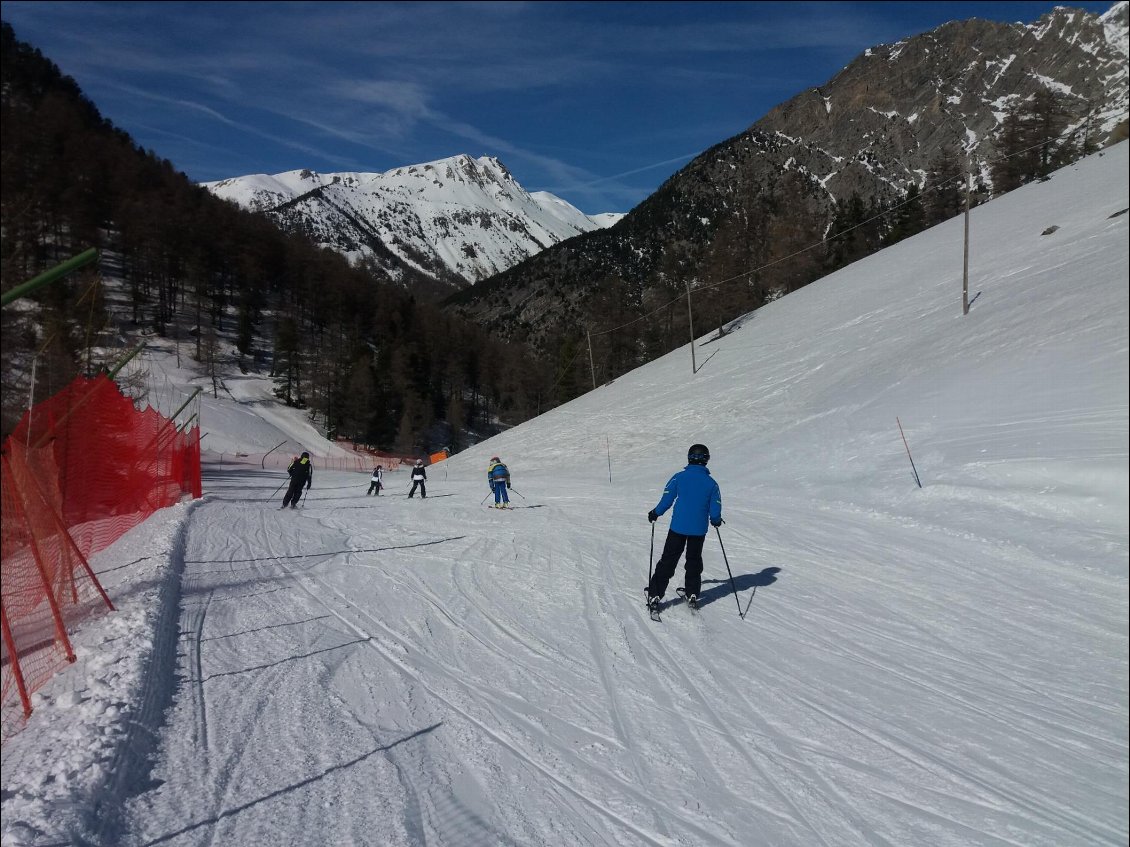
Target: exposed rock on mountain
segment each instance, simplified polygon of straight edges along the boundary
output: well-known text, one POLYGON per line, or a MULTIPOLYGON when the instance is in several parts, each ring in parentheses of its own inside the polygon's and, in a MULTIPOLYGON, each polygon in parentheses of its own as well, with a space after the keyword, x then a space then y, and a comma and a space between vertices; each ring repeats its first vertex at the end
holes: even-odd
POLYGON ((986 194, 992 189, 991 163, 999 156, 1001 129, 1012 106, 1049 91, 1065 113, 1060 140, 1070 138, 1076 147, 1097 146, 1127 126, 1127 3, 1123 0, 1101 17, 1061 6, 1032 25, 970 20, 949 23, 919 36, 868 50, 822 87, 806 91, 775 108, 746 131, 702 153, 615 226, 559 244, 456 296, 449 303, 456 311, 546 346, 558 338, 620 326, 658 310, 660 329, 634 329, 631 341, 648 356, 686 340, 685 310, 669 305, 689 285, 702 291, 696 298, 696 323, 701 331, 823 275, 828 251, 820 244, 849 206, 888 208, 924 185, 931 165, 948 153, 960 169, 968 163, 986 194))

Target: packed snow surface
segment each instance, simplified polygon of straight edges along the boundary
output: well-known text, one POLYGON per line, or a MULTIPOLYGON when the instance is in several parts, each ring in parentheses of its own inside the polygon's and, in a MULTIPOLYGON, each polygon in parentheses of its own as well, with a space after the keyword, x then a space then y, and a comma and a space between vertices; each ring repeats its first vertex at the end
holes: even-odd
MULTIPOLYGON (((687 347, 429 469, 428 499, 408 498, 406 474, 387 474, 384 496, 366 497, 367 474, 317 470, 302 509, 279 511, 281 474, 227 461, 206 465, 204 499, 162 511, 94 560, 120 610, 87 623, 75 638, 81 659, 39 694, 32 722, 3 749, 3 844, 167 845, 946 845, 1126 845, 1128 838, 1128 332, 1127 143, 972 211, 969 314, 961 312, 962 220, 956 218, 775 302, 698 341, 693 375, 687 347), (642 606, 653 536, 645 515, 696 441, 709 445, 726 523, 707 539, 702 610, 674 602, 654 624, 642 606), (489 509, 485 471, 492 455, 510 465, 514 510, 489 509)), ((268 443, 281 434, 320 452, 292 412, 256 417, 248 388, 239 412, 201 421, 217 444, 268 443)), ((667 534, 667 516, 655 528, 656 549, 667 534)))

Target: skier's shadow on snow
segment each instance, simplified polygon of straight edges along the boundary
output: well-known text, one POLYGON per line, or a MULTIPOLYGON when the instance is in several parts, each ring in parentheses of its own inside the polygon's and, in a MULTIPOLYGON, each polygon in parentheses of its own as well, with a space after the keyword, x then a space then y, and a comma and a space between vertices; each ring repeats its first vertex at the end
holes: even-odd
POLYGON ((769 567, 756 574, 741 574, 734 577, 732 586, 730 579, 702 579, 704 589, 699 596, 699 608, 733 593, 735 587, 740 595, 750 588, 755 594, 757 588, 773 584, 777 579, 777 575, 782 569, 778 567, 769 567), (709 584, 715 586, 708 589, 704 587, 709 584))

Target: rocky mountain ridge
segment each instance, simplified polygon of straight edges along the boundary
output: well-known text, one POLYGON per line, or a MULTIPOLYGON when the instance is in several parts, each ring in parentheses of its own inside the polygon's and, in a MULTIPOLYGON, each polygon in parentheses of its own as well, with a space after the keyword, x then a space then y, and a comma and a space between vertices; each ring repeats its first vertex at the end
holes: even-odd
MULTIPOLYGON (((1101 16, 1060 6, 1031 25, 998 23, 977 19, 951 22, 922 35, 867 50, 823 86, 802 92, 769 112, 746 131, 703 152, 612 228, 590 233, 551 248, 454 297, 449 304, 460 313, 546 347, 553 338, 622 323, 671 301, 688 285, 702 290, 698 302, 707 316, 702 325, 714 325, 823 275, 820 246, 848 201, 894 204, 924 184, 928 168, 945 149, 966 161, 987 192, 992 190, 990 166, 999 151, 999 133, 1011 106, 1050 91, 1069 114, 1061 137, 1100 143, 1127 129, 1127 2, 1122 0, 1101 16), (607 302, 623 305, 609 316, 607 302)), ((666 324, 678 329, 679 313, 671 311, 666 324)), ((686 340, 682 329, 668 337, 686 340)))
POLYGON ((393 281, 417 289, 422 287, 447 294, 502 271, 534 253, 574 236, 612 224, 622 215, 587 216, 560 198, 546 192, 528 193, 497 158, 460 155, 433 162, 397 168, 384 173, 344 173, 322 174, 309 170, 239 177, 203 184, 214 194, 269 217, 286 230, 303 232, 316 242, 344 254, 355 262, 367 262, 393 281))

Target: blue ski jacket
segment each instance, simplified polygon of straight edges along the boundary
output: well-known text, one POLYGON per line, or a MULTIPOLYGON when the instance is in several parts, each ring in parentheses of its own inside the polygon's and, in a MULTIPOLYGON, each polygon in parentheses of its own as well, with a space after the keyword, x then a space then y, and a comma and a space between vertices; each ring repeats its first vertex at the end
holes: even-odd
POLYGON ((674 510, 670 527, 673 532, 691 536, 705 536, 708 531, 708 521, 713 520, 721 521, 721 499, 720 488, 710 475, 709 471, 704 465, 687 465, 685 469, 673 475, 666 485, 661 498, 654 510, 657 515, 663 515, 674 503, 674 510))
POLYGON ((505 484, 506 489, 510 487, 510 475, 507 467, 502 462, 492 462, 489 466, 487 471, 488 483, 493 490, 498 484, 505 484))

